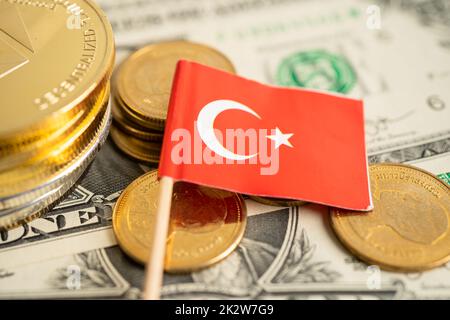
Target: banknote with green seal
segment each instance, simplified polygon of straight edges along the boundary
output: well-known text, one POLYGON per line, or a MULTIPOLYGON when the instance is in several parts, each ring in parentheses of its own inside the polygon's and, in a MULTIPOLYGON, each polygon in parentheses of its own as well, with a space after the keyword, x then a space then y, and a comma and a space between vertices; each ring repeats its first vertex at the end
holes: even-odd
POLYGON ((446 173, 438 174, 437 176, 443 181, 449 185, 450 185, 450 172, 448 172, 446 173))
MULTIPOLYGON (((116 38, 118 62, 137 48, 148 42, 184 38, 217 48, 231 59, 239 75, 271 84, 332 92, 341 95, 362 97, 365 102, 366 136, 370 162, 407 162, 436 174, 444 181, 449 182, 450 136, 450 45, 449 22, 450 7, 442 5, 443 1, 325 0, 321 1, 185 0, 174 3, 162 0, 146 1, 134 0, 124 1, 98 0, 112 24, 116 38), (381 18, 379 27, 367 23, 381 18)), ((363 263, 343 249, 326 225, 328 211, 323 206, 309 205, 301 208, 282 209, 266 206, 256 211, 249 209, 249 227, 239 248, 226 260, 212 268, 180 276, 171 276, 164 279, 163 298, 246 298, 327 299, 450 298, 450 265, 425 273, 405 274, 384 272, 363 263)), ((73 193, 45 218, 0 235, 0 297, 97 297, 140 298, 144 270, 127 259, 116 245, 110 227, 111 210, 121 190, 145 170, 133 162, 127 161, 108 143, 73 193)))
POLYGON ((276 74, 276 83, 285 86, 293 86, 318 89, 342 93, 347 93, 352 89, 356 82, 356 72, 344 56, 331 53, 325 50, 312 50, 296 52, 288 56, 281 61, 276 74))

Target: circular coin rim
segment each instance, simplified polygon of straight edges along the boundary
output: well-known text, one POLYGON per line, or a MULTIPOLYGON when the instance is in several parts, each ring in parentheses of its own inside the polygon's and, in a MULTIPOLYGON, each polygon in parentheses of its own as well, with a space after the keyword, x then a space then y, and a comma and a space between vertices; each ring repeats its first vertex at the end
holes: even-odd
POLYGON ((10 181, 5 180, 4 184, 0 182, 1 192, 0 202, 2 203, 7 200, 16 198, 21 195, 25 195, 33 190, 39 189, 43 186, 48 185, 52 183, 65 173, 65 167, 70 167, 74 158, 88 146, 95 137, 106 110, 109 108, 109 83, 107 83, 105 89, 95 105, 92 106, 77 128, 61 141, 57 145, 61 150, 59 155, 52 155, 52 150, 47 150, 47 154, 37 155, 38 159, 30 159, 36 162, 26 163, 22 165, 4 172, 5 174, 10 173, 13 169, 16 174, 17 180, 15 180, 15 184, 10 181), (33 168, 40 168, 42 171, 33 172, 33 168), (65 160, 61 162, 54 160, 62 157, 65 160), (33 173, 32 178, 26 178, 31 173, 33 173), (2 191, 7 189, 9 193, 2 191), (73 140, 71 144, 68 143, 73 140))
POLYGON ((239 230, 236 233, 236 237, 232 241, 230 245, 223 251, 212 259, 208 260, 203 263, 197 264, 195 268, 181 268, 171 267, 165 272, 172 274, 183 274, 192 272, 212 266, 223 260, 235 250, 241 241, 244 235, 247 223, 247 209, 245 201, 241 194, 236 193, 229 191, 230 193, 234 193, 237 197, 237 204, 241 206, 240 214, 242 216, 239 230))
POLYGON ((163 138, 163 132, 159 131, 152 130, 141 126, 141 125, 130 122, 130 120, 123 115, 123 110, 116 100, 116 96, 112 100, 112 110, 114 123, 123 131, 139 139, 151 142, 161 142, 163 138))
MULTIPOLYGON (((120 214, 122 203, 127 195, 133 188, 136 185, 143 179, 148 176, 157 176, 158 170, 151 170, 130 183, 123 191, 117 200, 114 206, 112 223, 114 232, 118 243, 122 250, 132 259, 138 263, 146 265, 147 261, 142 261, 141 257, 135 254, 133 250, 129 250, 129 242, 127 243, 127 238, 123 233, 120 227, 120 216, 125 213, 120 214)), ((199 270, 213 265, 227 257, 240 243, 244 235, 247 223, 247 209, 245 201, 241 195, 237 193, 234 193, 237 198, 237 204, 241 206, 240 214, 242 215, 242 222, 235 238, 231 245, 229 246, 217 256, 200 264, 194 268, 173 268, 164 266, 164 271, 173 274, 181 274, 199 270)))
POLYGON ((63 175, 51 185, 46 185, 37 190, 30 191, 30 197, 38 197, 42 200, 37 203, 26 205, 14 212, 6 215, 2 215, 0 210, 0 230, 8 230, 19 226, 43 215, 61 200, 64 195, 71 190, 77 181, 82 175, 90 164, 94 159, 97 152, 107 139, 108 133, 112 118, 111 111, 110 102, 106 100, 108 106, 104 114, 103 119, 96 131, 96 135, 85 149, 79 154, 78 158, 70 167, 66 169, 63 175))
MULTIPOLYGON (((44 124, 47 120, 51 119, 59 114, 63 114, 68 110, 72 109, 83 103, 84 100, 91 95, 91 94, 106 77, 107 79, 111 75, 115 59, 115 44, 112 27, 106 15, 100 7, 92 0, 84 0, 85 4, 90 7, 95 12, 99 19, 100 23, 99 25, 103 27, 105 31, 106 37, 105 44, 106 42, 105 53, 99 65, 98 70, 94 76, 92 76, 92 82, 89 84, 85 84, 85 90, 68 103, 64 105, 62 105, 40 121, 44 124)), ((21 134, 16 129, 2 134, 1 138, 4 139, 14 138, 14 135, 21 134)), ((37 125, 39 128, 39 124, 35 123, 31 125, 33 129, 37 125)))
MULTIPOLYGON (((343 245, 349 251, 354 255, 367 263, 377 265, 382 269, 395 272, 418 272, 428 270, 442 265, 449 261, 450 261, 450 249, 448 255, 442 258, 424 265, 418 266, 403 266, 393 265, 369 256, 355 249, 351 242, 346 239, 343 235, 342 229, 340 225, 342 223, 337 215, 341 209, 337 208, 330 208, 329 221, 336 236, 343 245)), ((411 165, 386 162, 382 163, 370 164, 369 167, 388 167, 395 166, 418 171, 432 178, 445 188, 448 194, 450 190, 449 186, 433 174, 423 169, 411 165)), ((360 212, 363 214, 370 214, 370 212, 360 212)))
POLYGON ((138 139, 139 138, 129 136, 118 127, 114 123, 110 130, 110 135, 112 139, 115 144, 123 153, 132 158, 139 161, 151 164, 158 164, 160 159, 160 155, 161 149, 153 149, 158 153, 150 153, 150 151, 139 149, 137 149, 142 147, 138 145, 134 142, 142 143, 157 144, 156 142, 150 142, 138 139))
POLYGON ((165 118, 156 117, 152 115, 144 114, 136 108, 134 106, 138 104, 127 92, 126 87, 123 82, 125 81, 123 75, 124 71, 132 61, 154 50, 168 45, 170 46, 179 44, 205 49, 216 54, 224 59, 228 63, 231 68, 231 73, 236 73, 235 68, 230 59, 226 57, 223 53, 216 49, 207 45, 191 41, 181 40, 177 40, 173 41, 168 41, 150 44, 139 49, 127 57, 121 64, 117 72, 117 77, 115 85, 119 97, 130 110, 141 119, 144 119, 163 127, 165 122, 165 118))
MULTIPOLYGON (((155 183, 158 183, 158 170, 150 170, 137 178, 130 183, 121 193, 115 204, 113 209, 112 220, 112 224, 115 237, 120 247, 126 254, 129 257, 139 264, 143 264, 142 260, 136 255, 130 247, 134 248, 135 246, 132 241, 130 242, 127 237, 122 230, 120 220, 120 219, 125 213, 121 210, 123 205, 122 203, 128 195, 134 188, 136 186, 148 177, 151 178, 156 176, 155 183)), ((144 265, 147 263, 145 261, 144 265)))
POLYGON ((105 49, 105 56, 101 59, 103 63, 99 68, 100 72, 97 72, 97 75, 93 79, 92 83, 96 85, 89 85, 87 90, 86 90, 79 96, 73 100, 70 104, 75 106, 85 100, 95 89, 100 83, 101 85, 103 79, 108 78, 108 82, 111 75, 114 64, 115 58, 115 41, 113 33, 112 27, 104 12, 94 1, 90 0, 84 0, 97 14, 101 21, 106 33, 107 39, 106 41, 107 45, 105 49))

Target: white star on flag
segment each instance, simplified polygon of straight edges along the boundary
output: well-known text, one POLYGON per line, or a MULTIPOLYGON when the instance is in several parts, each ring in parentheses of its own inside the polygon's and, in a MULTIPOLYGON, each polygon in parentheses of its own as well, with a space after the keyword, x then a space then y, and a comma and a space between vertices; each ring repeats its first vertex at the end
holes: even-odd
POLYGON ((268 135, 266 136, 267 138, 272 140, 275 141, 275 147, 276 149, 283 145, 283 144, 292 148, 293 146, 289 141, 289 137, 290 139, 293 135, 293 133, 283 134, 279 128, 277 127, 276 126, 276 131, 274 135, 268 135))

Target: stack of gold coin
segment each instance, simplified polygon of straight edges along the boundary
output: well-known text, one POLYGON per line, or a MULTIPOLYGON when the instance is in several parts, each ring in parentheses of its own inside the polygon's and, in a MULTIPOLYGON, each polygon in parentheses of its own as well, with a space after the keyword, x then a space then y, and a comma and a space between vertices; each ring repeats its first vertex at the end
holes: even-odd
POLYGON ((106 138, 111 118, 109 103, 110 88, 109 81, 114 60, 114 45, 111 27, 104 14, 89 0, 77 2, 77 12, 71 12, 75 8, 71 2, 50 2, 39 7, 11 2, 0 2, 0 19, 2 23, 0 37, 0 229, 12 227, 23 221, 28 220, 43 213, 71 188, 93 158, 97 150, 106 138))
POLYGON ((131 54, 120 66, 114 77, 113 124, 111 131, 111 136, 116 145, 126 154, 138 160, 152 164, 158 164, 171 89, 171 85, 177 62, 182 59, 193 61, 233 73, 236 72, 231 62, 221 53, 207 46, 185 41, 175 41, 148 45, 131 54))

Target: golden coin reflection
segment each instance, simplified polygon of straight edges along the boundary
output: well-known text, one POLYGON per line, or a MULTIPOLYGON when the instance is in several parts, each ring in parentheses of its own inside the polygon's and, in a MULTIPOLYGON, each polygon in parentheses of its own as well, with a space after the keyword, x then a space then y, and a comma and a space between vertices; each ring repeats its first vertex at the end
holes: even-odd
MULTIPOLYGON (((165 265, 165 270, 171 272, 187 272, 209 266, 223 259, 234 250, 239 243, 244 233, 246 222, 246 207, 242 197, 236 193, 214 189, 183 182, 178 182, 174 186, 165 265)), ((152 171, 135 180, 123 193, 115 206, 113 217, 113 226, 120 246, 129 256, 141 263, 145 264, 149 256, 157 204, 158 189, 157 172, 152 171)))

